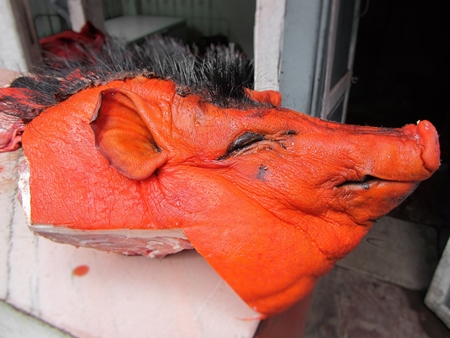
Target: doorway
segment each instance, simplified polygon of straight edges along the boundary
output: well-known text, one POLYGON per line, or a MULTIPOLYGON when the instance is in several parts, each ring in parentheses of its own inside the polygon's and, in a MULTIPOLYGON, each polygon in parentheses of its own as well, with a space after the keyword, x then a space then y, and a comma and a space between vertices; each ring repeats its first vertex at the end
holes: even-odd
POLYGON ((450 230, 450 190, 449 156, 450 106, 448 102, 449 54, 448 24, 444 18, 446 14, 442 2, 432 1, 425 5, 405 0, 396 1, 380 0, 375 1, 363 0, 356 46, 353 75, 356 81, 351 87, 346 123, 353 124, 389 127, 398 127, 424 119, 431 121, 436 127, 440 135, 441 153, 441 168, 428 180, 420 184, 417 190, 408 199, 392 212, 393 216, 435 227, 439 238, 438 242, 440 253, 447 240, 450 230))

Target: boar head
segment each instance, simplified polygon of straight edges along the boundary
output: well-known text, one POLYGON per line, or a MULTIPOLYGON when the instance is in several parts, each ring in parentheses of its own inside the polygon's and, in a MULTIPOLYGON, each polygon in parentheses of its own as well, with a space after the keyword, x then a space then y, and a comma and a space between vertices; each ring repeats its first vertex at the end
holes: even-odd
MULTIPOLYGON (((435 128, 426 121, 396 129, 344 125, 318 119, 281 107, 281 96, 278 92, 246 90, 248 74, 235 77, 223 76, 224 70, 242 68, 242 58, 228 49, 218 50, 206 63, 184 56, 185 66, 195 69, 188 79, 180 79, 185 73, 160 74, 165 66, 161 59, 159 71, 129 69, 100 79, 92 68, 73 70, 57 82, 60 87, 77 78, 77 86, 68 86, 63 96, 59 87, 57 102, 46 105, 26 126, 21 140, 30 170, 31 223, 92 231, 108 229, 181 229, 192 245, 248 304, 263 316, 278 313, 310 293, 317 278, 330 270, 335 262, 353 249, 370 228, 373 221, 396 206, 439 167, 439 145, 435 128), (196 86, 199 74, 214 74, 202 80, 207 86, 196 86)), ((15 85, 20 94, 14 95, 19 112, 29 101, 38 106, 29 93, 30 86, 15 85)), ((165 57, 181 47, 163 47, 165 57)), ((192 55, 183 48, 182 53, 192 55)))

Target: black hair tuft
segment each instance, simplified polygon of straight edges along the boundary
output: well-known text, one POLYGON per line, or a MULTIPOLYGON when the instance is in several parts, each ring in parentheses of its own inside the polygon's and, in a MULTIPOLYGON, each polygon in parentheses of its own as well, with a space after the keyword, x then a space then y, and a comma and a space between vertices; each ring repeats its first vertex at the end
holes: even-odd
MULTIPOLYGON (((245 88, 253 88, 253 69, 252 62, 232 44, 228 46, 211 46, 201 57, 196 49, 186 46, 171 38, 165 38, 158 36, 147 39, 142 45, 127 45, 111 38, 107 38, 99 53, 84 49, 85 58, 73 61, 50 56, 45 60, 46 66, 35 67, 31 75, 19 77, 11 83, 10 87, 25 89, 29 103, 34 107, 39 106, 43 109, 25 109, 22 102, 16 102, 16 116, 29 120, 38 115, 41 111, 66 99, 79 91, 115 80, 121 80, 138 76, 144 76, 148 78, 161 78, 174 81, 179 95, 199 94, 203 96, 205 100, 221 107, 231 107, 235 108, 261 105, 247 98, 245 94, 245 88)), ((4 106, 13 106, 14 98, 3 96, 1 100, 4 106)), ((11 114, 11 109, 8 109, 6 113, 11 114)))

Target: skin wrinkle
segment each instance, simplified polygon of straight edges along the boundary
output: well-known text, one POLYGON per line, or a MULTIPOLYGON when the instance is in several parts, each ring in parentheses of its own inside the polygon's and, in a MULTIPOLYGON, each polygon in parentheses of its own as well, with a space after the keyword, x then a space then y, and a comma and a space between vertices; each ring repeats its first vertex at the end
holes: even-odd
MULTIPOLYGON (((240 150, 232 151, 229 155, 227 150, 225 154, 221 156, 218 160, 224 160, 232 157, 236 157, 241 156, 247 154, 252 154, 260 150, 269 150, 273 151, 274 150, 270 145, 271 143, 275 143, 279 145, 283 149, 287 150, 287 147, 280 141, 288 141, 288 138, 282 138, 282 136, 294 136, 289 134, 285 134, 282 131, 278 133, 280 135, 274 134, 276 135, 271 135, 262 131, 256 132, 251 132, 255 134, 260 134, 264 135, 264 138, 240 150), (264 147, 264 146, 260 144, 265 142, 269 142, 269 146, 264 147)), ((234 143, 237 141, 233 141, 230 145, 234 143)), ((238 135, 237 139, 240 137, 238 135)))

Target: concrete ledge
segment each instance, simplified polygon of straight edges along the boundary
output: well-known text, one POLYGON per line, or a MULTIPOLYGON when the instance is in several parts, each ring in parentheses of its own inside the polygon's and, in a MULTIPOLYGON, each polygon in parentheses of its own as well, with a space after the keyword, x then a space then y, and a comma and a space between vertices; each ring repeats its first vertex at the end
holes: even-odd
POLYGON ((436 234, 433 228, 420 224, 401 220, 386 216, 377 221, 355 250, 336 264, 341 267, 360 272, 383 281, 389 282, 413 290, 424 290, 428 288, 438 261, 438 256, 436 248, 436 234))

